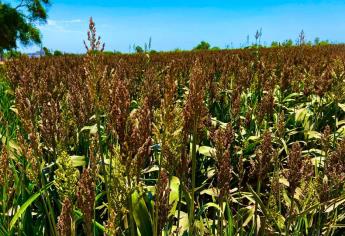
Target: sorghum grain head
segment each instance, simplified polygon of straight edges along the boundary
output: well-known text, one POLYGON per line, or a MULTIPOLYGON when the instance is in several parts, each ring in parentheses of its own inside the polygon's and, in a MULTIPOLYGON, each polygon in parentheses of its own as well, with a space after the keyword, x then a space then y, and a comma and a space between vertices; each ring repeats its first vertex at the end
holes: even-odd
POLYGON ((158 230, 157 235, 161 235, 162 230, 166 223, 168 219, 169 212, 171 207, 169 203, 169 195, 171 190, 169 186, 169 179, 167 174, 163 169, 160 173, 160 174, 156 188, 156 201, 155 201, 157 205, 156 209, 158 210, 158 230))
POLYGON ((77 205, 78 207, 82 212, 84 216, 84 226, 86 235, 88 236, 92 235, 92 225, 93 213, 95 198, 95 183, 93 178, 92 177, 91 170, 87 168, 83 172, 80 178, 77 188, 77 205))
POLYGON ((62 204, 62 210, 60 216, 58 217, 57 230, 59 234, 59 236, 70 236, 72 232, 71 230, 72 218, 72 204, 70 199, 69 198, 65 198, 62 204))

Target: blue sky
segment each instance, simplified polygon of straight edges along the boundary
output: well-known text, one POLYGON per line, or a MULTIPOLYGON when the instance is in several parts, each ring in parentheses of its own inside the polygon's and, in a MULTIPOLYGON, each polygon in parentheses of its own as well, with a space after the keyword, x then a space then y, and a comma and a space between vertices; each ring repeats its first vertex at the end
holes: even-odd
MULTIPOLYGON (((181 0, 169 1, 148 0, 144 1, 92 0, 53 0, 48 12, 49 16, 48 23, 40 26, 43 37, 43 45, 51 49, 57 49, 68 52, 85 52, 82 42, 86 37, 89 16, 93 16, 98 31, 106 45, 106 50, 118 50, 124 52, 129 52, 129 45, 144 45, 152 36, 152 48, 156 50, 171 50, 176 48, 191 49, 202 40, 208 41, 212 46, 226 47, 226 45, 238 47, 246 43, 247 34, 253 43, 256 30, 262 28, 262 41, 268 44, 273 40, 282 41, 289 38, 295 40, 303 28, 307 40, 314 40, 315 36, 335 42, 345 42, 345 5, 344 1, 335 0, 325 1, 320 0, 316 1, 278 1, 268 0, 254 1, 206 0, 186 1, 181 0)), ((38 47, 21 48, 26 51, 35 51, 38 47)))

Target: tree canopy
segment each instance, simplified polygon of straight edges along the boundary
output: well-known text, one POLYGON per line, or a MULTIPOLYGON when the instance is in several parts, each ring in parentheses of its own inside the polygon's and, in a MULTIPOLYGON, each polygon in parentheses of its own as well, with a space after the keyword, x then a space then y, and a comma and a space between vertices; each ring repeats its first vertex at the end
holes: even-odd
POLYGON ((210 49, 211 45, 207 42, 206 41, 202 41, 192 50, 206 50, 210 49))
POLYGON ((27 45, 31 43, 41 43, 41 37, 39 29, 37 27, 37 23, 45 23, 47 18, 47 14, 46 9, 49 4, 49 0, 20 0, 15 7, 9 4, 0 2, 0 52, 4 50, 9 50, 17 47, 18 41, 24 45, 27 45))

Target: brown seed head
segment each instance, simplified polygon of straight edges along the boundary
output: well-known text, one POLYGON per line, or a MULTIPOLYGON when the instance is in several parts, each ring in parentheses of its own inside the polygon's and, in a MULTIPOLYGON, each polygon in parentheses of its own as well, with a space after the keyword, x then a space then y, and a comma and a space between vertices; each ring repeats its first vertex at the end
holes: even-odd
POLYGON ((80 178, 77 188, 77 205, 78 207, 82 212, 84 216, 84 220, 85 224, 84 223, 85 231, 86 235, 88 236, 92 235, 92 225, 93 213, 95 198, 95 183, 93 178, 92 177, 91 170, 87 168, 83 172, 80 178))
POLYGON ((169 195, 171 190, 169 186, 169 179, 167 174, 163 169, 160 173, 160 176, 157 183, 156 190, 156 201, 155 201, 157 205, 156 210, 158 210, 158 235, 161 235, 162 230, 166 223, 167 222, 169 213, 171 206, 169 203, 169 195))
POLYGON ((57 230, 59 234, 59 236, 68 236, 72 235, 71 227, 72 221, 72 204, 69 198, 65 198, 62 205, 62 210, 60 216, 58 217, 57 230))

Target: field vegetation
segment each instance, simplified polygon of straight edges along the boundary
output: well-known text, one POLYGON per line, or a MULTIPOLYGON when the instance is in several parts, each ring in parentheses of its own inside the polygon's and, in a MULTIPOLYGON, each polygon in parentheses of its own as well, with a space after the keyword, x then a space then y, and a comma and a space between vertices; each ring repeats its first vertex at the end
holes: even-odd
POLYGON ((221 50, 125 55, 103 55, 104 46, 96 35, 95 24, 91 20, 85 56, 62 56, 33 59, 23 58, 7 61, 0 70, 0 235, 156 235, 344 235, 345 223, 345 46, 339 45, 260 48, 255 47, 242 50, 221 50))

